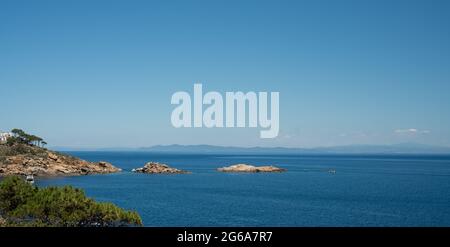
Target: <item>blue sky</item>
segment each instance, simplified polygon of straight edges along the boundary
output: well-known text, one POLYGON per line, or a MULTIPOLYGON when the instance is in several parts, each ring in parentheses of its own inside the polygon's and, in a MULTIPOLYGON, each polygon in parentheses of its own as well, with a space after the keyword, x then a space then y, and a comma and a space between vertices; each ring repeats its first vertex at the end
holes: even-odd
POLYGON ((450 146, 450 3, 445 1, 136 1, 0 1, 0 83, 1 89, 0 130, 6 130, 17 127, 44 137, 51 146, 87 147, 135 147, 162 144, 212 144, 216 145, 305 147, 356 144, 385 144, 412 142, 450 146), (259 139, 259 129, 202 129, 173 128, 169 117, 174 107, 170 103, 171 95, 177 91, 192 91, 194 83, 203 83, 204 91, 280 91, 280 135, 274 139, 259 139))

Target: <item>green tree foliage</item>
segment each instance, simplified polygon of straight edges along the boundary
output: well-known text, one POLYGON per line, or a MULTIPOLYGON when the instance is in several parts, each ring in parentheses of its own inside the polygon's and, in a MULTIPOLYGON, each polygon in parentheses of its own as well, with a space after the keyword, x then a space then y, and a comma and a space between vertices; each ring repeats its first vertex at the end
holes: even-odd
POLYGON ((127 211, 120 208, 111 203, 99 203, 90 198, 86 197, 85 193, 81 190, 70 186, 39 188, 29 184, 19 177, 13 176, 4 179, 0 184, 0 218, 3 218, 7 225, 16 226, 56 226, 79 227, 98 227, 121 226, 138 226, 142 225, 142 221, 139 215, 135 212, 127 211))
POLYGON ((40 144, 44 142, 44 140, 40 137, 33 135, 31 135, 20 129, 14 129, 10 132, 14 134, 14 136, 10 138, 8 138, 7 143, 9 145, 13 145, 18 143, 21 144, 35 145, 40 146, 40 144))

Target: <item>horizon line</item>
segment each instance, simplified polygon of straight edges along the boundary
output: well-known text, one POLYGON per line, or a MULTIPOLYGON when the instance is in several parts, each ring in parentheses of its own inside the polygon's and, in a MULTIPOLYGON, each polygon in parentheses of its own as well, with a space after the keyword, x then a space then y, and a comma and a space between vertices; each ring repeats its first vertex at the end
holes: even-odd
POLYGON ((388 147, 404 145, 415 145, 423 147, 436 148, 450 148, 450 146, 442 145, 428 144, 416 142, 399 142, 401 143, 379 144, 372 144, 368 143, 360 144, 335 145, 323 146, 304 147, 281 146, 244 146, 222 145, 200 144, 159 144, 148 146, 142 146, 128 147, 124 146, 120 147, 109 146, 95 147, 71 146, 66 146, 62 145, 60 146, 56 145, 52 146, 48 146, 49 149, 55 149, 59 150, 70 151, 70 149, 76 149, 80 150, 82 149, 86 150, 105 149, 126 149, 141 150, 150 149, 158 147, 171 147, 173 146, 186 147, 205 146, 221 148, 229 148, 252 149, 292 149, 290 150, 298 149, 311 150, 325 148, 350 147, 366 147, 370 146, 379 147, 388 147))

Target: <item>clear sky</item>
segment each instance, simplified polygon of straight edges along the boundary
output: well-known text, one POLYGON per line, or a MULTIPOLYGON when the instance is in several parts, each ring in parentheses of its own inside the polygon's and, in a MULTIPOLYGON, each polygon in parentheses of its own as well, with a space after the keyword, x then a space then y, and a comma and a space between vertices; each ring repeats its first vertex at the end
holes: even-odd
POLYGON ((50 146, 87 147, 135 147, 162 144, 211 144, 216 145, 310 147, 355 144, 385 144, 412 142, 450 146, 450 1, 372 1, 112 1, 0 1, 0 130, 20 128, 45 138, 50 146), (171 96, 176 91, 193 91, 193 83, 202 83, 205 91, 280 91, 280 136, 274 139, 259 139, 259 129, 202 129, 173 128, 169 119, 174 106, 170 104, 171 96))

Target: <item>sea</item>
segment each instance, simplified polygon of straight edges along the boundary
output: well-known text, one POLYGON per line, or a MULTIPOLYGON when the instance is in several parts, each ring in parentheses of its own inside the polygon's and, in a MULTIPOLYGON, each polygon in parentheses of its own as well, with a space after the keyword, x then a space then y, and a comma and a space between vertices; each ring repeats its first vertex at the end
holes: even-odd
POLYGON ((36 182, 37 186, 55 186, 70 185, 84 189, 87 195, 99 201, 112 202, 125 209, 137 211, 141 216, 145 226, 327 226, 331 227, 340 226, 450 226, 450 156, 438 155, 243 155, 185 154, 138 152, 95 152, 65 152, 89 161, 107 161, 124 170, 120 173, 112 174, 49 178, 38 178, 36 182), (272 165, 287 169, 284 173, 218 173, 217 168, 238 163, 244 163, 254 165, 272 165), (191 174, 157 175, 132 173, 132 169, 144 166, 149 161, 162 162, 176 168, 191 171, 191 174))

